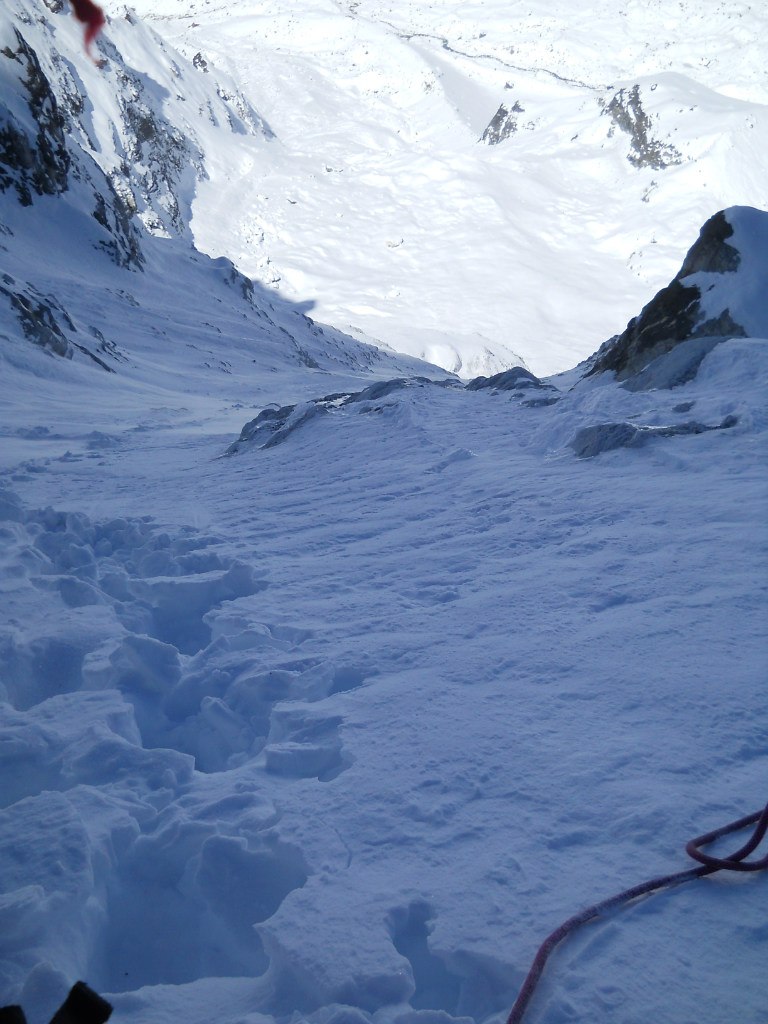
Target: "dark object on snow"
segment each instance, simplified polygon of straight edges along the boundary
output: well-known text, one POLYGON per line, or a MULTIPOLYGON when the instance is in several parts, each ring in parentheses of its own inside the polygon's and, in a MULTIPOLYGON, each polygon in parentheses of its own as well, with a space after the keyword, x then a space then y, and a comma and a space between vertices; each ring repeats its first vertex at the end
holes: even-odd
POLYGON ((51 1020, 50 1024, 105 1024, 112 1012, 112 1006, 82 981, 78 981, 72 988, 65 1001, 51 1020))
POLYGON ((8 1006, 0 1008, 0 1024, 26 1024, 26 1018, 21 1007, 17 1005, 8 1006))
POLYGON ((617 895, 585 909, 565 922, 550 935, 540 947, 509 1016, 506 1024, 521 1024, 524 1015, 549 957, 556 946, 577 927, 594 919, 622 904, 663 888, 668 888, 722 870, 730 870, 740 872, 753 872, 768 868, 768 854, 751 861, 745 860, 760 844, 768 831, 768 803, 764 809, 693 839, 686 846, 686 852, 703 866, 656 878, 628 889, 617 895), (701 848, 725 836, 746 828, 755 824, 754 832, 748 841, 730 856, 718 858, 702 853, 701 848))
MULTIPOLYGON (((78 981, 71 989, 65 1001, 53 1017, 50 1024, 105 1024, 112 1012, 112 1006, 82 981, 78 981)), ((13 1005, 0 1009, 0 1024, 27 1024, 25 1014, 20 1006, 13 1005)))
POLYGON ((90 48, 91 44, 96 38, 105 24, 106 20, 103 10, 90 0, 70 0, 74 15, 85 27, 84 43, 86 52, 98 67, 104 63, 93 58, 90 48))

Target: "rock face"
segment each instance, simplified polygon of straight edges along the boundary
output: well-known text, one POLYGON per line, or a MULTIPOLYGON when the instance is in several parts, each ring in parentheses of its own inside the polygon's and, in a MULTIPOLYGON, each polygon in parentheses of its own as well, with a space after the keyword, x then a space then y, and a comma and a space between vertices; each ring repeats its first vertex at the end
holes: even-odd
POLYGON ((682 159, 680 152, 672 145, 653 137, 653 120, 643 108, 639 85, 635 84, 630 90, 620 89, 603 108, 603 113, 610 117, 614 125, 630 137, 630 149, 627 158, 632 165, 639 168, 648 167, 657 170, 661 170, 671 165, 680 163, 682 159))
POLYGON ((632 377, 654 360, 689 339, 755 336, 768 336, 768 314, 763 297, 768 278, 768 213, 747 207, 736 207, 717 213, 706 222, 675 278, 646 305, 638 316, 631 320, 622 334, 607 342, 594 356, 588 375, 612 370, 620 380, 632 377))
POLYGON ((31 205, 33 195, 55 195, 67 189, 70 158, 66 144, 66 123, 49 80, 46 76, 35 53, 18 30, 14 29, 15 41, 2 49, 2 58, 10 62, 10 67, 3 77, 16 85, 18 96, 26 101, 27 110, 17 113, 0 101, 0 190, 15 188, 22 205, 31 205))
POLYGON ((485 129, 479 141, 491 145, 497 145, 518 131, 518 115, 524 113, 524 109, 517 100, 511 108, 502 103, 485 129))
POLYGON ((143 232, 166 238, 179 237, 190 239, 191 200, 198 182, 208 177, 202 136, 214 127, 224 144, 230 135, 272 136, 268 126, 238 93, 209 74, 204 82, 199 67, 164 49, 162 43, 127 11, 98 43, 108 59, 98 78, 87 82, 69 52, 67 37, 57 32, 57 21, 70 18, 69 7, 56 0, 9 0, 0 10, 0 194, 6 203, 14 192, 22 206, 32 206, 39 196, 66 195, 72 207, 88 210, 104 232, 98 245, 121 267, 142 268, 141 237, 143 232), (160 65, 174 84, 175 93, 133 64, 132 49, 161 55, 160 65))

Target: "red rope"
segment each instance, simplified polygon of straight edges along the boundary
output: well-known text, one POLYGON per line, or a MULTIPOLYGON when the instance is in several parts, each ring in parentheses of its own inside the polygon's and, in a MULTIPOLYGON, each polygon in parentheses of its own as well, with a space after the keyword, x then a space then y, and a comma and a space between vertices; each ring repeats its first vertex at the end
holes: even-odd
POLYGON ((571 932, 577 927, 624 903, 656 890, 669 887, 722 870, 745 871, 756 871, 768 868, 768 855, 754 861, 746 861, 746 857, 756 849, 768 830, 768 804, 762 811, 754 813, 690 841, 685 848, 691 857, 700 862, 702 866, 656 878, 628 889, 619 894, 587 908, 569 919, 547 937, 539 949, 508 1018, 507 1024, 520 1024, 531 1000, 548 959, 555 947, 571 932), (720 838, 756 823, 756 827, 749 841, 736 852, 725 858, 716 858, 701 852, 700 848, 720 838))

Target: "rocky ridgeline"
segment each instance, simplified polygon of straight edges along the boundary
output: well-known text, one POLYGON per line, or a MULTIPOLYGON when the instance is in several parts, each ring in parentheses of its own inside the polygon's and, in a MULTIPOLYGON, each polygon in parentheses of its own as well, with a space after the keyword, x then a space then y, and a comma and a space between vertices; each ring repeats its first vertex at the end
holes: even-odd
POLYGON ((229 81, 202 58, 186 61, 129 11, 110 21, 98 42, 107 63, 97 71, 82 51, 81 28, 61 0, 11 0, 0 8, 0 334, 12 346, 23 340, 57 357, 85 357, 103 370, 121 370, 133 358, 129 326, 142 322, 141 338, 149 332, 179 346, 189 344, 188 323, 209 325, 203 348, 228 363, 235 341, 248 363, 274 368, 284 364, 370 372, 379 362, 391 363, 394 374, 414 365, 313 322, 305 314, 311 303, 293 304, 239 272, 228 258, 212 259, 196 251, 190 228, 192 204, 199 183, 207 178, 207 148, 233 146, 238 151, 244 137, 267 146, 274 137, 268 125, 229 81), (40 237, 48 247, 45 261, 39 259, 40 237))
POLYGON ((768 311, 763 298, 768 275, 768 213, 748 207, 736 207, 717 213, 706 222, 675 278, 650 301, 621 334, 610 340, 592 358, 589 374, 612 371, 622 380, 637 375, 656 359, 669 353, 682 343, 697 341, 685 349, 692 361, 683 360, 678 352, 674 382, 682 383, 687 374, 692 375, 704 356, 718 340, 730 337, 768 337, 768 311))
MULTIPOLYGON (((704 358, 718 345, 731 338, 768 337, 768 313, 762 298, 768 278, 768 213, 751 208, 737 207, 717 213, 705 224, 674 280, 656 295, 622 333, 609 340, 581 368, 583 378, 603 375, 607 384, 617 378, 628 391, 672 390, 694 379, 704 358)), ((291 436, 327 414, 342 416, 382 411, 385 406, 403 402, 414 388, 462 387, 458 381, 430 381, 420 376, 380 382, 358 393, 333 394, 295 405, 265 408, 243 427, 239 438, 226 450, 229 456, 250 449, 268 449, 286 442, 291 436)), ((681 403, 673 407, 674 421, 664 424, 625 422, 590 423, 579 429, 568 444, 578 458, 589 458, 617 448, 637 448, 657 439, 731 429, 740 421, 731 413, 708 423, 687 417, 691 404, 681 403)), ((478 377, 463 386, 467 392, 506 393, 523 408, 545 408, 568 399, 568 392, 561 391, 553 382, 541 380, 519 365, 490 377, 478 377)))
POLYGON ((125 232, 126 219, 136 216, 150 232, 163 235, 187 233, 194 182, 207 176, 199 126, 214 126, 224 134, 271 135, 267 126, 236 91, 215 80, 200 87, 203 77, 197 67, 167 50, 164 44, 130 13, 110 24, 99 44, 108 59, 98 82, 106 87, 99 96, 92 95, 79 69, 84 55, 67 52, 66 37, 56 31, 58 19, 70 19, 68 9, 56 0, 11 0, 0 23, 0 73, 4 86, 0 107, 0 190, 15 189, 22 204, 30 205, 36 195, 58 195, 84 182, 92 193, 92 214, 111 235, 116 257, 135 265, 142 259, 135 240, 125 232), (133 65, 118 47, 121 43, 156 50, 155 56, 176 82, 174 102, 169 104, 168 88, 133 65), (106 95, 111 98, 106 127, 93 114, 106 95), (183 110, 189 95, 192 111, 183 110), (170 108, 175 114, 173 122, 166 112, 170 108))

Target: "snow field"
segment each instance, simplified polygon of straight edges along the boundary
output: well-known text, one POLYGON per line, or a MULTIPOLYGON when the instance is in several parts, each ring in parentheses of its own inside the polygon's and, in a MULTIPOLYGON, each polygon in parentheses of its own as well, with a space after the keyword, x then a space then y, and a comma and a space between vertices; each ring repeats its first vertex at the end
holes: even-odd
MULTIPOLYGON (((531 36, 510 42, 510 6, 315 4, 310 24, 285 3, 180 9, 200 22, 154 22, 198 60, 189 64, 133 16, 115 15, 103 42, 109 65, 101 76, 83 62, 79 26, 33 0, 14 0, 0 13, 1 61, 8 96, 26 95, 16 27, 30 40, 69 120, 69 190, 21 205, 12 186, 2 193, 0 504, 0 1003, 22 1003, 32 1024, 44 1024, 78 976, 112 999, 115 1024, 271 1024, 502 1024, 540 940, 576 910, 650 876, 686 867, 685 840, 765 803, 766 353, 761 271, 765 246, 756 212, 731 211, 745 266, 703 294, 708 315, 728 310, 754 337, 691 340, 623 385, 571 371, 541 382, 513 370, 498 387, 464 386, 409 357, 369 347, 306 316, 314 306, 386 340, 471 374, 504 368, 528 337, 533 369, 562 369, 614 331, 651 295, 650 266, 664 284, 714 205, 763 201, 761 12, 709 3, 705 11, 622 5, 564 35, 556 12, 514 8, 531 36), (496 147, 477 142, 487 116, 520 98, 518 129, 496 147), (675 149, 684 160, 656 170, 626 159, 675 149), (637 30, 662 17, 670 39, 657 30, 640 66, 637 30), (650 119, 625 132, 635 88, 650 119), (696 50, 715 30, 722 36, 709 66, 696 50), (253 285, 221 253, 264 273, 253 285), (121 224, 114 189, 137 215, 121 224), (595 112, 620 96, 618 121, 595 112), (594 82, 578 71, 595 46, 594 82), (725 31, 749 12, 750 33, 725 31)), ((539 1022, 765 1024, 765 877, 716 878, 644 900, 586 929, 556 955, 530 1014, 539 1022)), ((154 13, 178 16, 177 0, 162 0, 154 13)))
POLYGON ((238 139, 249 159, 237 159, 230 147, 204 143, 209 174, 194 203, 194 237, 202 250, 231 257, 246 274, 269 281, 291 300, 314 299, 320 319, 471 378, 523 362, 541 376, 569 368, 622 328, 646 300, 678 270, 680 253, 711 213, 738 203, 768 207, 764 169, 766 76, 761 48, 765 15, 751 6, 682 3, 677 5, 599 4, 586 14, 519 4, 270 3, 198 6, 185 0, 156 4, 138 0, 137 10, 190 58, 199 52, 227 73, 274 132, 273 140, 238 139), (646 155, 636 149, 638 121, 617 124, 606 109, 623 89, 625 98, 638 87, 646 155), (494 146, 479 140, 502 104, 514 114, 514 132, 494 146))
MULTIPOLYGON (((531 405, 531 389, 496 394, 423 384, 305 421, 277 447, 220 458, 221 440, 164 427, 139 445, 105 448, 97 459, 42 460, 4 493, 4 779, 11 780, 3 822, 4 993, 23 1000, 36 1024, 77 974, 112 996, 118 1021, 169 1019, 183 1007, 191 1020, 254 1021, 262 1016, 416 1024, 500 1018, 509 1007, 539 940, 577 908, 652 875, 684 866, 686 839, 758 806, 765 745, 761 592, 765 576, 764 413, 765 343, 749 339, 722 344, 706 357, 696 380, 672 391, 635 392, 592 380, 547 406, 531 405), (731 430, 651 440, 644 448, 577 460, 567 445, 583 423, 624 420, 651 426, 697 419, 713 425, 728 414, 739 418, 731 430), (185 524, 187 504, 175 500, 195 466, 199 529, 185 524), (32 510, 53 487, 74 513, 32 510), (119 481, 123 518, 109 518, 119 481), (140 515, 151 497, 155 519, 140 515)), ((759 1021, 764 927, 758 879, 713 879, 642 903, 569 943, 546 978, 534 1020, 684 1020, 693 1012, 713 1024, 737 1008, 742 1021, 759 1021)))

